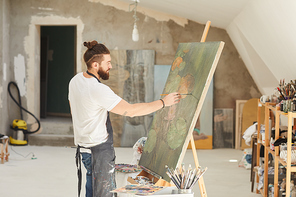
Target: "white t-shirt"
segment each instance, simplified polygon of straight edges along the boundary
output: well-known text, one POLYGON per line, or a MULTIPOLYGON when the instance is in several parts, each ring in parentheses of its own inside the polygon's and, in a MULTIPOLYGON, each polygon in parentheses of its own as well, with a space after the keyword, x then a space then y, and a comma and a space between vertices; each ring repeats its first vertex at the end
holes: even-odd
POLYGON ((87 78, 83 76, 83 73, 79 73, 70 80, 69 86, 69 93, 68 98, 70 102, 73 125, 74 133, 74 141, 75 145, 79 145, 85 147, 92 147, 99 144, 106 142, 108 138, 106 123, 107 117, 107 112, 113 109, 122 99, 117 95, 107 86, 103 84, 98 82, 96 78, 87 78))

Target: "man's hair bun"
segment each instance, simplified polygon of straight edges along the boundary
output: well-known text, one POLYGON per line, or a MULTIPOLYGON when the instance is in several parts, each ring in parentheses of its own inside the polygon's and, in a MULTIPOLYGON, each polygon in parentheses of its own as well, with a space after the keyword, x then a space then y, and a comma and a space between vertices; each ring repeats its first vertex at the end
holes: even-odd
POLYGON ((93 49, 94 46, 98 44, 98 42, 94 40, 95 41, 88 42, 84 42, 83 45, 89 49, 93 49))

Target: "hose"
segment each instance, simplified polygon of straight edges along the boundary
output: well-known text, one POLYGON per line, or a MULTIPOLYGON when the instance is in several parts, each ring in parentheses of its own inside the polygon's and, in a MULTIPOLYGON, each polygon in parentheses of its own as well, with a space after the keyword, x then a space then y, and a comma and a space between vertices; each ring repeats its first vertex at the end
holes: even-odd
POLYGON ((23 120, 23 116, 22 111, 23 110, 29 114, 34 117, 34 118, 37 122, 38 124, 38 128, 34 131, 28 131, 24 130, 24 132, 27 134, 31 134, 35 133, 39 130, 41 125, 40 126, 40 122, 36 117, 36 116, 27 110, 23 107, 22 108, 21 101, 20 92, 18 87, 16 83, 12 81, 13 82, 9 82, 8 87, 8 91, 10 96, 15 103, 19 106, 20 110, 21 119, 23 120), (14 85, 16 88, 18 92, 18 98, 19 102, 18 103, 14 97, 13 97, 11 93, 10 88, 11 85, 14 85))

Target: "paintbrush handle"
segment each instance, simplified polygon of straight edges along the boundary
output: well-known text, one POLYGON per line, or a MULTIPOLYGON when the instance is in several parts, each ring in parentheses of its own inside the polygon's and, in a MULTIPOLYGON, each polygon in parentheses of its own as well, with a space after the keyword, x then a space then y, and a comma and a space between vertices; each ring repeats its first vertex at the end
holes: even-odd
POLYGON ((279 88, 277 88, 281 95, 282 95, 283 99, 285 99, 285 97, 282 92, 279 88))
MULTIPOLYGON (((169 94, 167 94, 160 94, 160 96, 165 96, 169 94)), ((193 95, 191 94, 177 94, 180 95, 193 95)))
POLYGON ((169 172, 166 172, 166 173, 170 178, 175 185, 178 189, 181 189, 179 185, 175 179, 173 178, 169 172))
POLYGON ((207 166, 202 172, 201 171, 199 175, 198 173, 198 175, 194 181, 192 183, 190 187, 191 190, 192 188, 197 181, 198 181, 201 176, 204 176, 202 175, 206 172, 207 168, 207 166))

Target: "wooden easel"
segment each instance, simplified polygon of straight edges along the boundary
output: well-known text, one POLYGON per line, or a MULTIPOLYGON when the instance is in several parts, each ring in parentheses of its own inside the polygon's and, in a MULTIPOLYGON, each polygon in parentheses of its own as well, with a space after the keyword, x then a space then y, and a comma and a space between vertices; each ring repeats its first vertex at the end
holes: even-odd
MULTIPOLYGON (((192 150, 193 155, 196 169, 198 169, 199 165, 196 149, 193 136, 193 131, 197 120, 201 110, 202 109, 198 108, 195 113, 192 123, 189 130, 189 133, 192 150)), ((200 190, 201 197, 207 197, 207 194, 203 178, 203 176, 201 176, 198 181, 198 183, 200 190)), ((201 40, 201 42, 205 42, 209 29, 211 23, 212 22, 208 21, 205 27, 201 40)), ((167 182, 165 180, 159 179, 156 184, 157 185, 167 186, 168 185, 163 182, 167 182)), ((187 151, 182 151, 181 158, 184 158, 185 152, 187 151)), ((201 100, 204 100, 206 95, 202 95, 204 96, 204 98, 201 98, 201 100)), ((185 144, 184 147, 188 147, 188 144, 185 144)), ((179 168, 181 167, 179 161, 179 168)))
MULTIPOLYGON (((190 127, 189 129, 189 133, 186 142, 188 143, 183 146, 187 149, 189 141, 191 142, 192 151, 194 159, 196 169, 198 169, 199 165, 196 149, 193 136, 193 131, 197 120, 201 110, 200 108, 197 108, 190 127)), ((173 186, 173 185, 162 179, 152 175, 152 174, 145 171, 146 170, 141 170, 143 171, 137 176, 143 176, 149 178, 150 180, 154 180, 155 185, 160 186, 173 186)), ((207 195, 203 178, 203 176, 201 176, 198 181, 198 183, 200 190, 201 197, 207 197, 207 195)), ((206 25, 200 42, 205 42, 209 29, 211 23, 209 20, 206 25)), ((133 184, 137 184, 137 182, 130 177, 129 176, 128 181, 133 184)), ((182 151, 180 158, 184 158, 185 152, 187 151, 182 151)), ((204 100, 206 95, 202 95, 202 98, 199 100, 204 100)), ((181 167, 181 163, 179 160, 178 166, 179 168, 181 167)), ((182 160, 184 159, 179 159, 182 160)))
MULTIPOLYGON (((193 131, 194 127, 190 129, 191 135, 190 144, 191 142, 192 151, 194 159, 196 169, 198 169, 199 165, 198 156, 197 158, 197 153, 194 141, 193 135, 193 131)), ((198 181, 198 183, 200 190, 201 197, 207 197, 207 194, 204 182, 203 176, 202 175, 198 181)), ((211 21, 207 21, 202 37, 200 42, 205 42, 208 32, 210 27, 211 21)), ((192 121, 195 123, 197 120, 198 116, 196 117, 195 115, 195 121, 192 121)))

